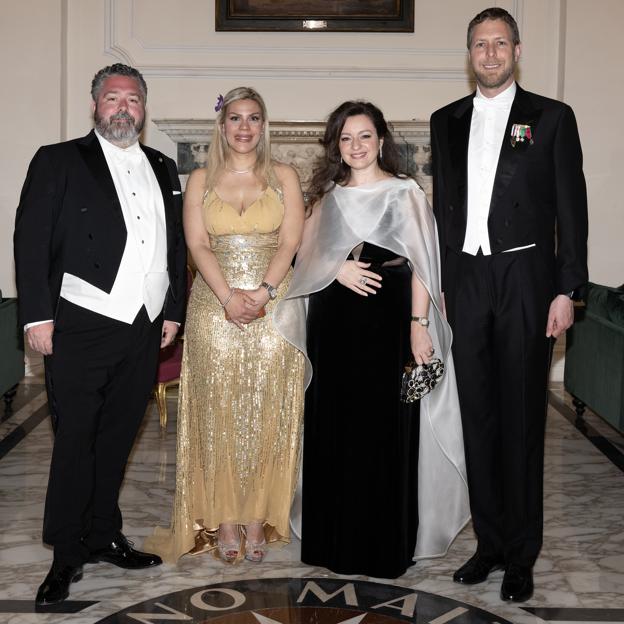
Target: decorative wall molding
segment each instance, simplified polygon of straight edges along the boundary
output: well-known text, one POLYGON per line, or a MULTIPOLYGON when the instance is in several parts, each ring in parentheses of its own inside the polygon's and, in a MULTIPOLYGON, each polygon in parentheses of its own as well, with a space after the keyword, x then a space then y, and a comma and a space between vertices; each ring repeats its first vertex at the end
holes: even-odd
MULTIPOLYGON (((273 54, 281 56, 289 53, 317 55, 335 55, 347 51, 354 54, 396 55, 398 53, 404 56, 465 56, 466 50, 462 42, 462 46, 450 48, 420 48, 416 47, 399 49, 395 47, 384 48, 374 47, 322 45, 324 47, 302 45, 282 46, 246 46, 245 50, 252 53, 273 54)), ((136 22, 135 0, 129 0, 132 4, 131 9, 130 34, 133 40, 143 49, 149 51, 161 51, 222 53, 223 52, 236 53, 240 51, 239 44, 194 44, 190 45, 181 43, 174 45, 143 41, 137 33, 138 29, 136 22)), ((511 12, 515 17, 522 32, 522 20, 525 0, 512 0, 511 12)), ((324 44, 328 41, 336 40, 335 33, 303 33, 314 37, 324 37, 324 44)), ((117 3, 121 0, 107 0, 108 3, 117 3)), ((353 37, 353 33, 348 33, 350 41, 353 37)), ((302 40, 298 36, 297 43, 302 40)))
POLYGON ((449 69, 434 70, 430 69, 395 68, 391 67, 369 69, 348 67, 342 68, 295 67, 291 68, 279 66, 267 66, 254 68, 248 67, 233 68, 229 66, 186 67, 178 66, 148 66, 134 65, 140 68, 144 76, 161 77, 212 78, 219 79, 236 77, 241 78, 269 78, 275 80, 338 80, 342 82, 348 80, 365 81, 369 80, 382 81, 389 80, 412 81, 435 81, 439 80, 469 82, 469 75, 464 67, 462 70, 449 69))
MULTIPOLYGON (((205 65, 205 56, 237 55, 242 52, 238 35, 229 45, 223 37, 219 37, 219 43, 193 44, 175 44, 146 41, 138 35, 136 0, 105 0, 105 54, 137 67, 147 76, 179 78, 266 78, 280 80, 304 79, 309 80, 441 81, 452 82, 467 82, 466 50, 462 45, 456 48, 421 48, 414 46, 403 49, 392 46, 383 47, 349 45, 354 39, 351 32, 348 39, 336 39, 337 33, 296 33, 296 37, 281 38, 286 41, 295 43, 282 46, 246 45, 243 52, 253 55, 274 56, 284 59, 294 56, 310 57, 314 59, 343 56, 347 54, 359 57, 410 57, 421 60, 421 67, 397 67, 392 65, 377 67, 357 67, 352 64, 320 67, 313 64, 291 67, 285 67, 279 64, 265 64, 256 67, 229 65, 205 65), (173 53, 183 54, 189 58, 189 63, 163 63, 161 59, 173 53), (451 67, 431 67, 433 59, 456 57, 451 67), (323 37, 323 46, 299 45, 305 37, 323 37), (119 35, 119 23, 126 23, 128 34, 125 39, 119 35), (346 41, 344 46, 336 46, 333 41, 346 41)), ((525 0, 512 0, 511 10, 522 28, 525 0)))
MULTIPOLYGON (((214 128, 215 120, 207 119, 152 119, 153 123, 176 143, 210 143, 214 128)), ((324 122, 306 121, 270 121, 270 128, 272 142, 277 139, 281 142, 304 143, 318 143, 318 139, 322 137, 325 127, 324 122)))
MULTIPOLYGON (((213 133, 215 120, 209 119, 151 119, 157 128, 169 136, 176 144, 199 143, 209 143, 213 133)), ((270 121, 271 142, 288 143, 317 143, 325 131, 325 123, 316 121, 270 121)), ((429 125, 428 121, 410 120, 389 122, 392 126, 394 139, 421 145, 429 145, 429 125)))
POLYGON ((117 30, 116 26, 118 13, 116 0, 106 0, 105 5, 105 11, 104 26, 105 30, 104 41, 105 45, 104 49, 104 53, 111 56, 124 63, 133 66, 137 66, 134 60, 126 49, 121 46, 117 40, 117 30))

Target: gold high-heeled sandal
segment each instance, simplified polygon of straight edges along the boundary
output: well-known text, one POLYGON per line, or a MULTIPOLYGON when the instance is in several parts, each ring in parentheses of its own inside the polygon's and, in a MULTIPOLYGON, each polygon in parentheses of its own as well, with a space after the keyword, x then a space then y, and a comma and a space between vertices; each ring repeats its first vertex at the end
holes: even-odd
POLYGON ((229 525, 236 527, 238 535, 238 541, 230 541, 226 542, 221 539, 221 524, 218 531, 217 551, 219 558, 226 563, 234 564, 239 560, 241 552, 241 531, 239 525, 229 525))
MULTIPOLYGON (((261 563, 263 560, 266 553, 266 539, 263 532, 262 541, 256 542, 249 540, 247 533, 247 527, 242 528, 245 539, 245 559, 253 563, 261 563)), ((259 526, 263 528, 263 523, 258 522, 248 526, 259 526)))

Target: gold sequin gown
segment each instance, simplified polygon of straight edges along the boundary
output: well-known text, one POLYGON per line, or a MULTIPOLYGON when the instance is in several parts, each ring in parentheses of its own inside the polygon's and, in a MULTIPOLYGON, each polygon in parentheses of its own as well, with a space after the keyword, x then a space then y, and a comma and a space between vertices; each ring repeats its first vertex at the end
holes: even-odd
MULTIPOLYGON (((302 432, 304 355, 283 339, 273 325, 272 314, 274 307, 287 291, 291 275, 290 271, 279 287, 277 299, 266 304, 266 316, 251 323, 243 331, 225 320, 223 307, 198 272, 191 291, 187 312, 177 425, 176 488, 170 530, 158 528, 143 546, 171 563, 186 553, 208 550, 215 545, 214 532, 220 523, 248 524, 259 521, 266 521, 265 532, 270 539, 288 541, 290 508, 298 476, 302 432)), ((281 194, 270 186, 242 215, 212 192, 207 193, 203 207, 204 224, 209 232, 212 249, 230 286, 248 289, 257 288, 277 247, 279 229, 284 212, 281 194)))

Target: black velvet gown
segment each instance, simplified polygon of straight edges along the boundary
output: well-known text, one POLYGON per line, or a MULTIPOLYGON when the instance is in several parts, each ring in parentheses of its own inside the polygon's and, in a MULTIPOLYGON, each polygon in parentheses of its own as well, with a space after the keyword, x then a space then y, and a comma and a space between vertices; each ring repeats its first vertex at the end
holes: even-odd
POLYGON ((418 480, 419 404, 406 405, 400 402, 400 384, 404 365, 410 358, 411 272, 407 264, 382 267, 383 263, 397 258, 395 253, 365 242, 360 257, 361 261, 373 262, 369 269, 383 276, 382 286, 375 295, 361 296, 335 281, 321 291, 310 295, 307 323, 307 349, 313 368, 313 377, 305 398, 303 476, 302 560, 307 564, 326 567, 337 573, 392 578, 402 575, 413 562, 418 524, 418 480))

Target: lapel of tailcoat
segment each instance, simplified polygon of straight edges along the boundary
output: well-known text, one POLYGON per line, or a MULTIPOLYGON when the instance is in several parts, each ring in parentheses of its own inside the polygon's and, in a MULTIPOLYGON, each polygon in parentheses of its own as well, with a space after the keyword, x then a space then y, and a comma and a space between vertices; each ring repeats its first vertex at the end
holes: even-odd
POLYGON ((511 182, 522 159, 526 157, 530 151, 529 143, 523 144, 516 143, 515 148, 511 142, 511 129, 514 124, 530 125, 533 136, 536 137, 536 130, 542 111, 541 109, 535 109, 529 95, 517 84, 517 89, 505 130, 501 147, 490 204, 490 214, 495 209, 498 202, 511 182))
POLYGON ((125 230, 125 224, 119 200, 111 174, 102 149, 93 129, 89 134, 78 142, 78 146, 80 153, 98 186, 108 200, 109 204, 120 219, 125 230))
POLYGON ((141 147, 151 166, 159 185, 163 200, 165 216, 166 230, 168 249, 172 249, 173 236, 175 232, 173 193, 173 188, 165 160, 161 153, 151 149, 146 149, 141 143, 141 147))
POLYGON ((460 103, 453 115, 449 116, 449 126, 448 130, 449 142, 449 152, 455 180, 457 193, 464 216, 464 221, 467 217, 467 168, 468 148, 473 107, 472 104, 473 94, 460 103))

